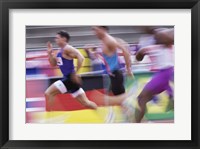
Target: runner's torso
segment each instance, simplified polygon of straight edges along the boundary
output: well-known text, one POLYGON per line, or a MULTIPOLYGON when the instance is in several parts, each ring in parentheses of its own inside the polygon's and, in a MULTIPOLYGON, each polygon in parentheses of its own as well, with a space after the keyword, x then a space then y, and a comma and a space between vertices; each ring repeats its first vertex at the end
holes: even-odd
POLYGON ((150 58, 152 62, 154 65, 153 69, 158 70, 160 70, 172 67, 174 66, 174 47, 173 45, 168 47, 164 46, 161 46, 157 48, 153 49, 147 51, 146 53, 150 58))
POLYGON ((57 64, 59 67, 64 77, 65 76, 69 75, 69 74, 74 72, 75 71, 74 68, 73 58, 68 57, 70 58, 64 58, 63 55, 63 49, 61 49, 57 54, 57 64))
POLYGON ((108 55, 106 56, 111 56, 118 51, 116 50, 117 48, 117 42, 114 37, 113 37, 109 35, 108 35, 102 39, 102 50, 103 54, 108 55))
POLYGON ((103 56, 106 68, 106 70, 108 73, 112 73, 114 71, 119 69, 120 68, 118 56, 117 49, 117 41, 111 36, 109 35, 105 37, 102 41, 103 42, 102 49, 103 49, 102 52, 103 52, 102 56, 103 56))

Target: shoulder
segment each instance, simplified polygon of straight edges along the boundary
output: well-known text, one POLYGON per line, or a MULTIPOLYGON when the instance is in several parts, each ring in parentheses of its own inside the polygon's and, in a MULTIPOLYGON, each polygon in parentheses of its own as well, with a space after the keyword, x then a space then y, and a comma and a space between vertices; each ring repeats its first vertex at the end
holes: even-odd
POLYGON ((70 45, 66 45, 64 49, 64 52, 67 54, 79 54, 80 53, 79 50, 74 47, 70 45))
POLYGON ((124 40, 120 38, 115 37, 117 38, 114 39, 118 42, 116 43, 126 46, 129 44, 124 40))
POLYGON ((65 50, 73 49, 74 47, 68 44, 64 47, 64 51, 65 50))
POLYGON ((66 45, 64 48, 64 51, 67 52, 71 52, 76 50, 76 48, 74 48, 74 47, 70 45, 66 45))
POLYGON ((115 39, 117 43, 122 44, 124 44, 124 41, 121 39, 116 37, 115 39))
POLYGON ((109 34, 108 33, 106 37, 112 41, 117 41, 115 40, 117 39, 109 34))

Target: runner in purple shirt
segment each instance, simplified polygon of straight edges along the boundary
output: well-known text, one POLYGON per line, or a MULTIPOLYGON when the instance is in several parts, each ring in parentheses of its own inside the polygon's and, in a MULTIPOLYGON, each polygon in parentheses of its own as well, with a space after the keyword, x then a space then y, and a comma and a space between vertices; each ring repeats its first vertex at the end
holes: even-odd
POLYGON ((57 33, 55 40, 56 44, 60 47, 60 50, 56 55, 53 51, 52 45, 49 41, 47 44, 48 49, 47 54, 48 52, 49 61, 52 66, 59 66, 60 69, 63 75, 63 79, 57 81, 50 86, 45 92, 45 96, 51 105, 54 99, 57 94, 63 94, 67 92, 70 92, 72 96, 76 99, 83 105, 89 108, 96 109, 97 105, 93 102, 88 99, 84 91, 81 87, 80 79, 76 74, 76 72, 78 72, 82 65, 84 58, 82 54, 75 48, 68 44, 70 37, 68 33, 64 31, 61 31, 57 33), (74 58, 77 58, 78 62, 77 66, 77 70, 75 72, 73 61, 74 58))

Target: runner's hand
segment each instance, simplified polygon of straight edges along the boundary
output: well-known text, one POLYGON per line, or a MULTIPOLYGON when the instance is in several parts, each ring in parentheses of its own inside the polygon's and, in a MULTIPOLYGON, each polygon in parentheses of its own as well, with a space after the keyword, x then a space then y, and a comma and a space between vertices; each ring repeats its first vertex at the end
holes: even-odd
POLYGON ((127 74, 129 77, 133 77, 134 79, 134 76, 131 69, 129 69, 127 70, 127 74))
POLYGON ((80 76, 81 75, 78 75, 75 73, 71 75, 71 78, 73 82, 79 85, 82 85, 82 80, 80 76))

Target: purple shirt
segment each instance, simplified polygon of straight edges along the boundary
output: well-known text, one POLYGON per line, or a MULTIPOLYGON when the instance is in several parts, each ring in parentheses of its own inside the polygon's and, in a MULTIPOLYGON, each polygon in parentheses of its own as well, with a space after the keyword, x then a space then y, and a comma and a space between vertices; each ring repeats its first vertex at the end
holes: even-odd
POLYGON ((59 67, 63 75, 66 76, 70 74, 71 73, 75 72, 74 67, 73 59, 71 60, 64 58, 62 55, 63 50, 61 50, 57 55, 57 64, 59 67))

